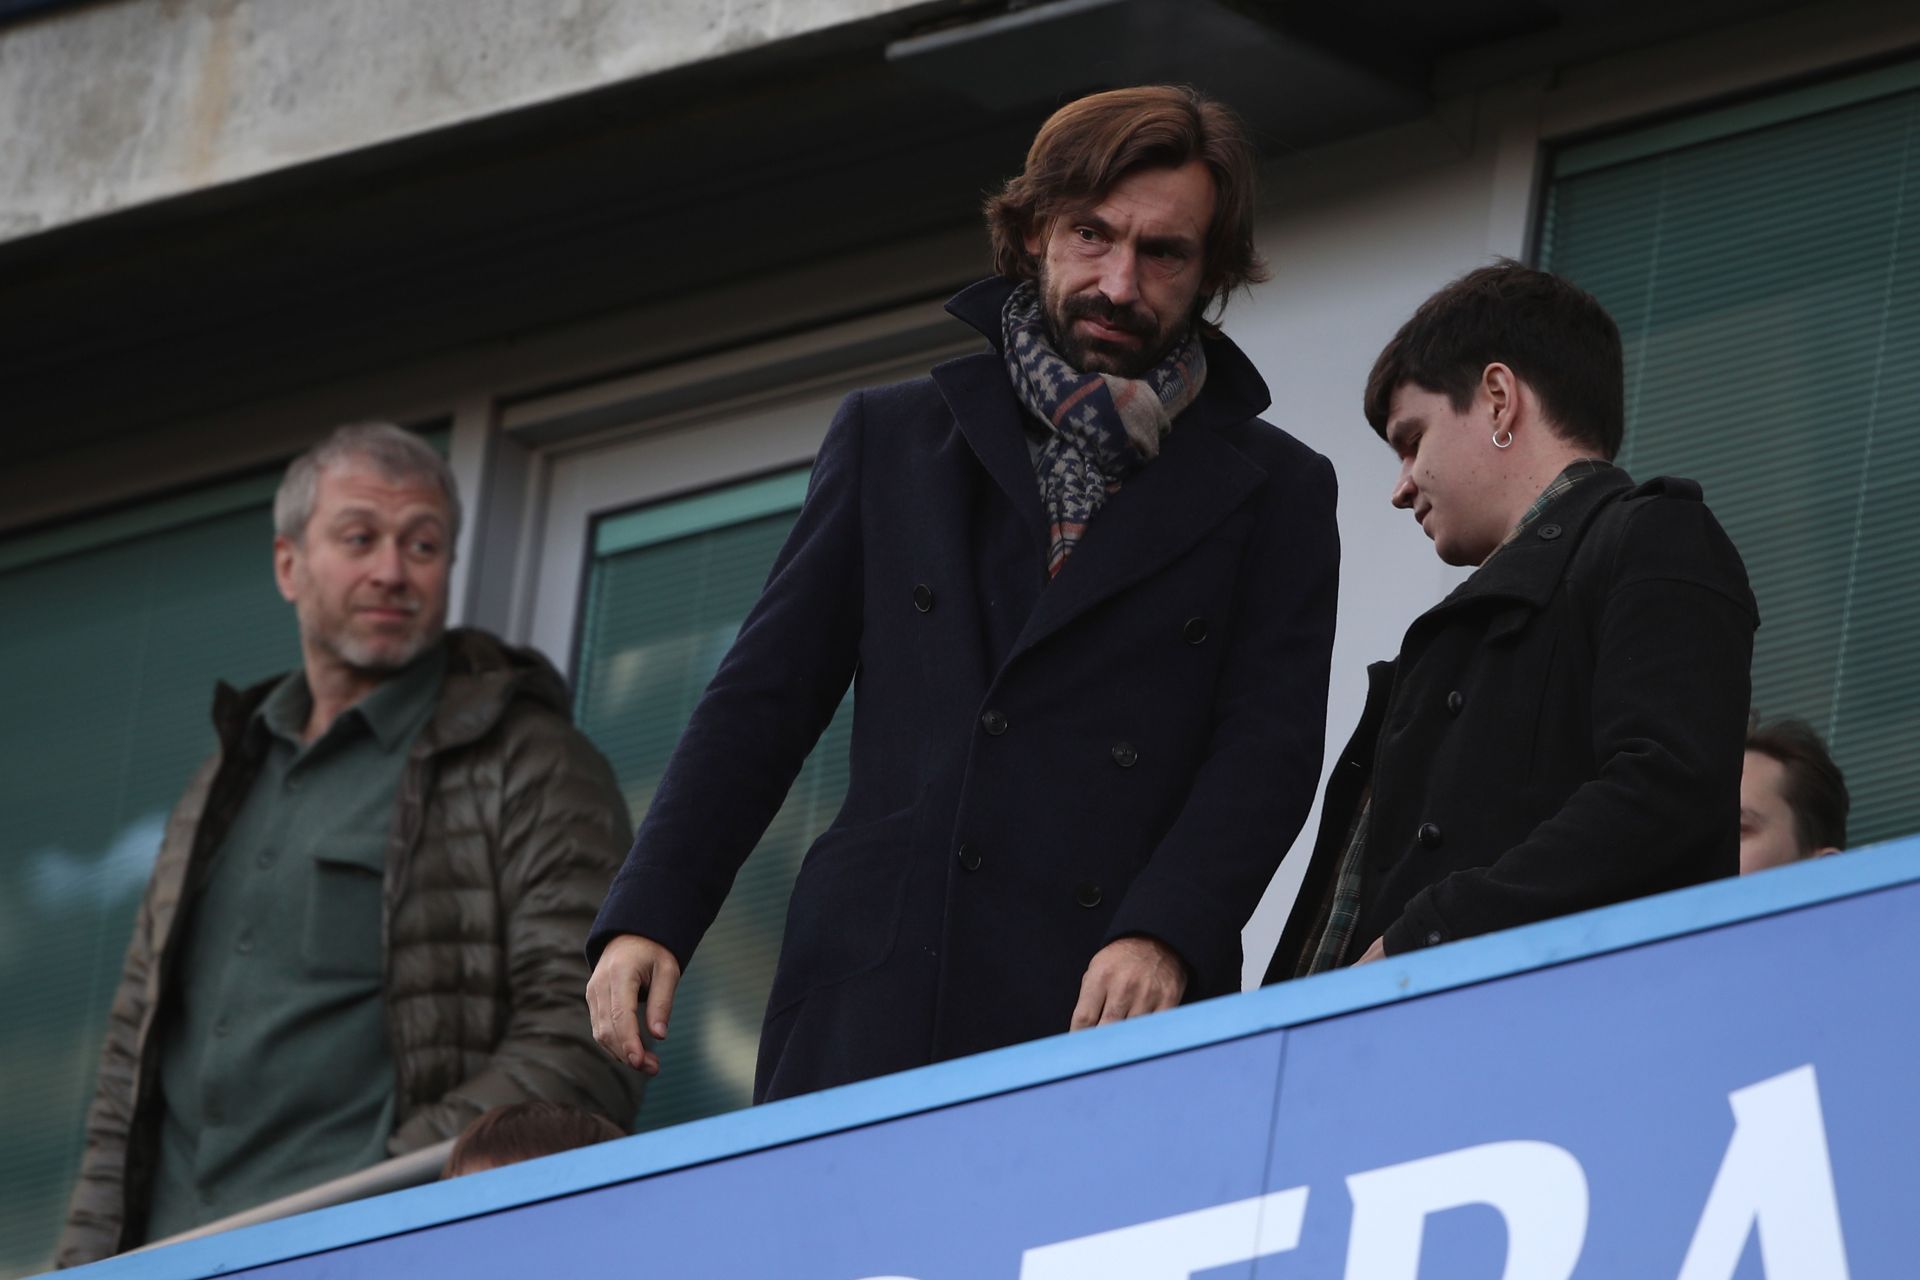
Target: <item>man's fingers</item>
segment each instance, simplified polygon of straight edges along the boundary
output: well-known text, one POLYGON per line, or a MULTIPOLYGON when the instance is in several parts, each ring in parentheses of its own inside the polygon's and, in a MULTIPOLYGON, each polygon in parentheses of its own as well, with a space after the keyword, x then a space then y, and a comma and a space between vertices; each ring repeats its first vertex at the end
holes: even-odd
MULTIPOLYGON (((659 1060, 643 1040, 640 1023, 640 998, 643 987, 655 996, 664 978, 666 1005, 670 1005, 672 989, 679 976, 678 965, 664 947, 636 935, 624 935, 611 941, 603 951, 588 985, 586 995, 594 1038, 608 1053, 633 1068, 654 1076, 660 1070, 659 1060)), ((660 1020, 664 1024, 664 1005, 660 1020)))
POLYGON ((1090 968, 1083 977, 1078 999, 1070 1019, 1069 1030, 1076 1031, 1096 1025, 1100 1021, 1104 998, 1104 985, 1100 975, 1090 968))
POLYGON ((1103 1010, 1099 1019, 1099 1026, 1127 1019, 1145 1010, 1139 975, 1131 971, 1125 971, 1110 984, 1103 1010))
MULTIPOLYGON (((646 1011, 648 1027, 656 1040, 663 1040, 667 1037, 669 1020, 680 971, 677 962, 662 950, 661 954, 656 958, 648 988, 646 1011)), ((636 1024, 634 1039, 638 1040, 638 1028, 636 1024)))

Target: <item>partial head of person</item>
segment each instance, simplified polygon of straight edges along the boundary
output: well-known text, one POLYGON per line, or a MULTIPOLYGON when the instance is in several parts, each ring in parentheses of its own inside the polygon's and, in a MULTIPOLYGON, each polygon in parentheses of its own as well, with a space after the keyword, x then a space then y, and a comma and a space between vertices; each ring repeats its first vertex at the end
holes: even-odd
POLYGON ((1368 379, 1363 404, 1368 421, 1401 459, 1391 503, 1411 512, 1447 564, 1478 565, 1495 551, 1543 490, 1574 460, 1613 460, 1624 434, 1622 346, 1616 323, 1592 295, 1556 275, 1502 259, 1462 276, 1428 298, 1382 350, 1368 379))
POLYGON ((471 1122, 456 1139, 441 1173, 443 1179, 471 1174, 626 1136, 624 1129, 605 1116, 546 1101, 531 1100, 492 1108, 471 1122))
POLYGON ((1138 377, 1152 368, 1210 316, 1217 316, 1232 291, 1267 278, 1253 241, 1256 156, 1242 124, 1228 108, 1184 86, 1143 86, 1090 95, 1059 109, 1042 127, 1028 152, 1024 169, 985 204, 996 271, 1007 279, 1036 282, 1056 349, 1077 370, 1138 377))
POLYGON ((1805 721, 1787 718, 1762 724, 1756 720, 1748 729, 1740 795, 1740 872, 1744 874, 1844 850, 1850 796, 1843 776, 1818 733, 1805 721))
POLYGON ((296 610, 309 682, 325 677, 369 687, 404 667, 440 640, 445 627, 454 544, 461 524, 460 502, 452 472, 440 454, 418 436, 388 423, 343 425, 290 464, 274 501, 276 585, 296 610))

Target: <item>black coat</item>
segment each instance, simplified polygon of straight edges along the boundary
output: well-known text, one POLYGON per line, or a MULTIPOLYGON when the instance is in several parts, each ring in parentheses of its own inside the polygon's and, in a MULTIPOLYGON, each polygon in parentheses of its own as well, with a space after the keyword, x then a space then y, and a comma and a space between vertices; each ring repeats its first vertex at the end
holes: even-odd
MULTIPOLYGON (((1118 936, 1145 933, 1171 944, 1191 969, 1190 1000, 1240 988, 1239 933, 1309 809, 1320 759, 1338 573, 1334 475, 1327 461, 1255 416, 1269 404, 1264 382, 1232 343, 1209 340, 1207 383, 1152 461, 1110 499, 1056 579, 1045 578, 1045 524, 1020 408, 1001 357, 990 351, 941 364, 930 377, 855 393, 844 402, 819 452, 805 506, 763 592, 684 732, 589 941, 590 955, 622 932, 655 938, 686 962, 851 680, 855 683, 849 790, 840 814, 807 854, 794 888, 762 1038, 756 1097, 784 1096, 1066 1030, 1089 958, 1118 936)), ((997 342, 1006 281, 983 281, 948 307, 997 342)))
POLYGON ((1379 936, 1396 953, 1729 875, 1737 871, 1738 801, 1756 610, 1740 557, 1689 480, 1658 479, 1638 488, 1618 469, 1592 475, 1555 499, 1522 534, 1409 628, 1396 661, 1374 665, 1362 723, 1330 775, 1319 834, 1298 904, 1267 974, 1268 982, 1292 975, 1327 894, 1369 776, 1373 785, 1360 914, 1346 959, 1352 961, 1379 936))

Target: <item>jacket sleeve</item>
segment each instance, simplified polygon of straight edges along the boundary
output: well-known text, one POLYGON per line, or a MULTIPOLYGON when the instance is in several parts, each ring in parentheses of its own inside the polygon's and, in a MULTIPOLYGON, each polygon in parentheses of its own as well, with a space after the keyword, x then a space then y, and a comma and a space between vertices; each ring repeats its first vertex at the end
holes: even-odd
POLYGON ((220 759, 217 754, 202 765, 169 818, 166 836, 134 919, 134 925, 111 1004, 91 1102, 85 1120, 85 1143, 79 1172, 55 1255, 56 1265, 64 1269, 111 1256, 126 1246, 127 1184, 136 1109, 142 1029, 148 1017, 155 952, 156 915, 175 910, 184 881, 185 863, 220 759))
POLYGON ((1456 872, 1415 895, 1383 936, 1389 954, 1621 901, 1685 882, 1675 876, 1676 850, 1724 849, 1727 865, 1704 868, 1695 879, 1734 874, 1738 804, 1755 616, 1746 577, 1736 550, 1702 502, 1655 498, 1636 505, 1619 540, 1595 623, 1591 748, 1596 774, 1574 790, 1560 810, 1488 865, 1456 872))
POLYGON ((534 1098, 604 1114, 623 1126, 631 1124, 645 1080, 605 1054, 593 1040, 582 996, 589 974, 577 944, 619 860, 630 827, 627 809, 610 765, 584 735, 551 710, 515 710, 505 732, 495 842, 511 1011, 504 1033, 482 1066, 436 1101, 413 1113, 388 1142, 395 1156, 457 1134, 475 1117, 493 1107, 534 1098))
POLYGON ((1203 760, 1179 815, 1131 886, 1107 933, 1108 942, 1133 933, 1155 937, 1175 949, 1192 972, 1189 999, 1227 993, 1241 988, 1240 932, 1306 818, 1319 780, 1338 586, 1337 485, 1330 462, 1315 455, 1309 464, 1269 484, 1253 534, 1245 550, 1236 587, 1237 603, 1211 713, 1211 729, 1203 760))
POLYGON ((805 503, 757 601, 682 733, 636 837, 588 937, 588 959, 595 963, 608 940, 623 934, 645 935, 670 949, 684 967, 720 909, 739 868, 758 842, 853 679, 862 624, 861 471, 863 392, 844 400, 816 458, 805 503))

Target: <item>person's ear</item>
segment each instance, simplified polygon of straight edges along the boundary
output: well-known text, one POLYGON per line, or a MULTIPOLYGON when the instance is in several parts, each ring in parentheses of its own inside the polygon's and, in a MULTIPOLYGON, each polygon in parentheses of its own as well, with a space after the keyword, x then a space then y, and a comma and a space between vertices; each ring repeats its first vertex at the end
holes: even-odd
POLYGON ((1037 261, 1043 257, 1049 229, 1048 221, 1043 219, 1035 219, 1030 225, 1023 237, 1022 243, 1029 257, 1037 261))
POLYGON ((1518 378, 1509 366, 1497 361, 1486 365, 1481 375, 1479 393, 1488 403, 1493 427, 1499 430, 1512 430, 1520 398, 1518 378))
POLYGON ((291 603, 295 601, 294 570, 299 549, 293 540, 282 535, 276 535, 273 544, 273 560, 276 585, 285 600, 291 603))

